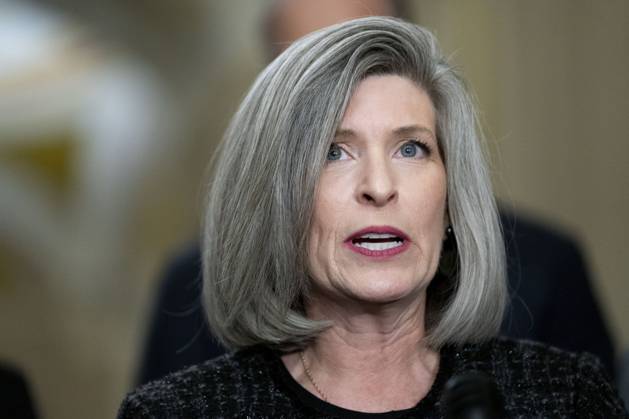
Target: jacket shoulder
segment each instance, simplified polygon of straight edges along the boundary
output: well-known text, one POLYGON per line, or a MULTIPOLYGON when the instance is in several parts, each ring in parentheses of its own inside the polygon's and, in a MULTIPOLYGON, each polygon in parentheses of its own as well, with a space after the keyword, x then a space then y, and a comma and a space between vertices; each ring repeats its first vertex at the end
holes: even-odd
POLYGON ((592 354, 570 352, 541 343, 503 338, 498 338, 482 344, 465 345, 458 349, 457 354, 460 360, 462 369, 473 369, 483 371, 491 375, 496 382, 504 398, 505 406, 513 417, 526 417, 534 412, 542 412, 550 417, 562 417, 574 415, 581 417, 627 417, 623 404, 606 371, 599 359, 592 354))
POLYGON ((225 355, 168 375, 161 379, 143 385, 126 396, 119 410, 118 418, 144 418, 180 416, 185 417, 206 417, 227 412, 236 413, 240 410, 247 390, 254 386, 264 386, 269 376, 263 372, 268 362, 263 351, 247 350, 225 355))

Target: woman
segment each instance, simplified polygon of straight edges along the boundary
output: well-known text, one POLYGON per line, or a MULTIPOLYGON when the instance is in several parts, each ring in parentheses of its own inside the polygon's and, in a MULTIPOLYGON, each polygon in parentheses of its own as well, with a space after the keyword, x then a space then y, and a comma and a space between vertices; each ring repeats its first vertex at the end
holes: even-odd
POLYGON ((480 370, 495 394, 488 399, 509 417, 621 416, 626 414, 597 360, 590 356, 565 353, 535 344, 495 339, 505 305, 504 252, 491 188, 476 128, 475 111, 459 77, 442 57, 430 32, 393 18, 364 18, 327 28, 297 41, 264 70, 244 100, 225 135, 210 192, 203 239, 205 295, 210 328, 235 353, 183 371, 143 387, 125 398, 119 417, 443 417, 456 402, 456 394, 444 391, 447 380, 480 370))

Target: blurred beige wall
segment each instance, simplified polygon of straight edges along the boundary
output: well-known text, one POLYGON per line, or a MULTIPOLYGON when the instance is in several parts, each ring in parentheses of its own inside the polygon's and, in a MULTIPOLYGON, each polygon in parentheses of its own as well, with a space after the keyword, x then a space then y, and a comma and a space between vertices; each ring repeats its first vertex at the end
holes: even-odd
POLYGON ((501 201, 539 216, 581 240, 595 280, 594 285, 619 348, 629 346, 629 248, 626 243, 629 233, 629 135, 627 128, 629 112, 629 2, 621 0, 596 1, 590 0, 520 1, 476 0, 472 1, 454 0, 428 1, 411 1, 417 22, 430 28, 435 32, 443 47, 463 71, 479 101, 485 131, 490 140, 496 189, 501 201))

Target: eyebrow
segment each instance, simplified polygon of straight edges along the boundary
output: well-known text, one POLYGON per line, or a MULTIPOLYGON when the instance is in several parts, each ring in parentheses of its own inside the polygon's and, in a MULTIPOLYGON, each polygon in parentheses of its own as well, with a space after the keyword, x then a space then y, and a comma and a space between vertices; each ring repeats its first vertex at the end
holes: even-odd
MULTIPOLYGON (((433 131, 425 126, 417 125, 408 125, 406 126, 399 127, 393 130, 393 134, 399 136, 411 136, 420 133, 429 134, 434 140, 435 136, 433 131)), ((351 129, 340 128, 336 131, 335 135, 335 139, 341 139, 355 137, 357 136, 356 132, 351 129)))
POLYGON ((418 125, 407 125, 409 126, 404 126, 397 128, 392 132, 397 135, 404 136, 408 136, 419 133, 429 134, 433 138, 435 138, 435 135, 432 130, 427 127, 418 125))
POLYGON ((338 128, 334 136, 335 139, 342 139, 356 136, 356 134, 353 130, 349 129, 344 129, 338 128))

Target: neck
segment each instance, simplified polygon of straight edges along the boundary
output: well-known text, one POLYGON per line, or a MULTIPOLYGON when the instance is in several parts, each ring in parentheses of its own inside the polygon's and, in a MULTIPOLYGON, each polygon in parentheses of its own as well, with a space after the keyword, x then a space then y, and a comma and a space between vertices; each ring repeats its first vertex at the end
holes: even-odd
POLYGON ((331 299, 314 296, 307 308, 308 318, 331 321, 332 326, 320 334, 317 340, 310 346, 309 350, 327 363, 334 368, 360 364, 361 370, 370 369, 381 370, 379 361, 388 363, 408 361, 421 347, 425 336, 424 319, 425 306, 423 297, 415 298, 412 303, 398 302, 383 304, 373 304, 355 303, 346 300, 336 301, 331 299))
POLYGON ((301 361, 299 354, 285 355, 284 361, 292 375, 308 390, 320 397, 322 392, 331 403, 354 410, 373 412, 404 409, 414 406, 430 389, 438 368, 438 354, 425 345, 424 313, 425 309, 424 296, 413 299, 414 303, 397 302, 389 304, 353 304, 347 301, 337 302, 330 299, 314 296, 309 301, 307 312, 309 318, 330 320, 333 325, 320 334, 316 341, 303 350, 301 361), (306 374, 305 367, 309 369, 311 378, 306 374))

